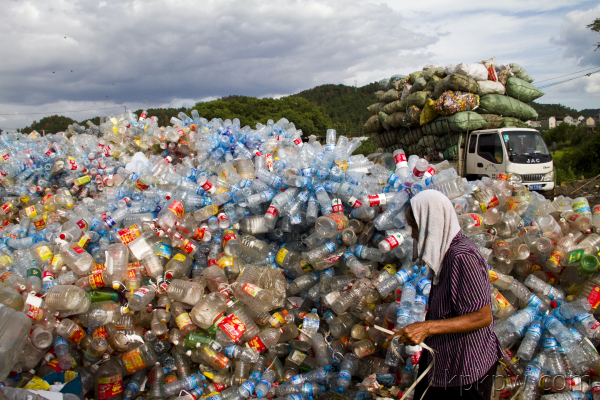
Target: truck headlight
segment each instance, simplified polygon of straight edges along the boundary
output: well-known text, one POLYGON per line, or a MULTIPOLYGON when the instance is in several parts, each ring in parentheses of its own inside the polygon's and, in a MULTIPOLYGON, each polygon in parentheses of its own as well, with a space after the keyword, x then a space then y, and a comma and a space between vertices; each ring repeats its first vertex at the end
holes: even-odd
POLYGON ((554 179, 554 172, 553 170, 547 173, 546 173, 542 179, 542 181, 547 182, 553 181, 554 179))

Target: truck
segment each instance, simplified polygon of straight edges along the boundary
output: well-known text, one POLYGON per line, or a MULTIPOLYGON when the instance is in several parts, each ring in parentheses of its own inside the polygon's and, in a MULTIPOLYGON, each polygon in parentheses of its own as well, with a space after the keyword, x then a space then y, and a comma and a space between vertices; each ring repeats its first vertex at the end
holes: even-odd
MULTIPOLYGON (((456 144, 448 148, 444 153, 444 158, 448 160, 458 173, 469 180, 473 180, 484 177, 495 179, 501 174, 520 175, 525 186, 532 190, 539 191, 546 196, 554 193, 555 179, 552 157, 540 133, 536 129, 511 127, 502 128, 479 130, 463 133, 450 133, 448 137, 455 137, 456 144)), ((402 145, 411 141, 401 140, 410 134, 423 137, 423 133, 410 131, 396 132, 396 139, 386 131, 387 136, 377 135, 378 140, 386 152, 392 153, 397 149, 402 148, 408 156, 415 154, 413 146, 402 145)), ((440 152, 428 150, 426 155, 424 151, 419 151, 419 156, 429 158, 431 163, 440 159, 431 154, 440 152)))

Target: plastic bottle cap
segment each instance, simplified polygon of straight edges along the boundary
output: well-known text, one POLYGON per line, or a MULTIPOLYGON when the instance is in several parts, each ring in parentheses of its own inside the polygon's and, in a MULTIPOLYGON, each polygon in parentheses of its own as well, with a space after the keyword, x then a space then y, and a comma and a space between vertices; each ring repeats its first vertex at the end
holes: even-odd
POLYGON ((113 282, 112 286, 113 290, 118 290, 120 286, 117 282, 113 282))
POLYGON ((344 392, 344 388, 340 387, 338 387, 338 391, 339 393, 343 393, 344 392))
POLYGON ((583 274, 590 275, 598 271, 598 259, 593 255, 592 255, 587 254, 582 256, 580 267, 579 269, 583 274))

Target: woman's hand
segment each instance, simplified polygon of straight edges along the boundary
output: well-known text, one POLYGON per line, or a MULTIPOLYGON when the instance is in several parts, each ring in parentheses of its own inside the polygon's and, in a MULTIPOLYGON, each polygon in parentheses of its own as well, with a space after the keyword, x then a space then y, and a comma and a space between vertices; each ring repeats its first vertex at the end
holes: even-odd
POLYGON ((492 314, 490 305, 486 305, 478 310, 461 316, 442 320, 430 320, 411 324, 402 329, 392 330, 396 333, 385 340, 390 341, 399 336, 399 342, 411 345, 419 344, 431 335, 457 333, 474 331, 489 326, 492 321, 492 314))
POLYGON ((390 341, 399 336, 399 342, 404 343, 410 345, 416 345, 424 341, 428 337, 432 335, 431 329, 433 321, 425 321, 423 322, 417 322, 409 325, 404 328, 400 329, 394 329, 395 335, 390 336, 386 341, 390 341))

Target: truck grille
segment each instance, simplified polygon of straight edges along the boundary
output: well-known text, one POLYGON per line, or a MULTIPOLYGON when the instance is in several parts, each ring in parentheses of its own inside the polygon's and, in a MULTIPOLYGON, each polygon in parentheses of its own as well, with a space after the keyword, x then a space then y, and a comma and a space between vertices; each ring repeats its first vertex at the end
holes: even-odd
POLYGON ((523 182, 537 182, 542 181, 544 174, 534 174, 530 175, 522 175, 523 182))

